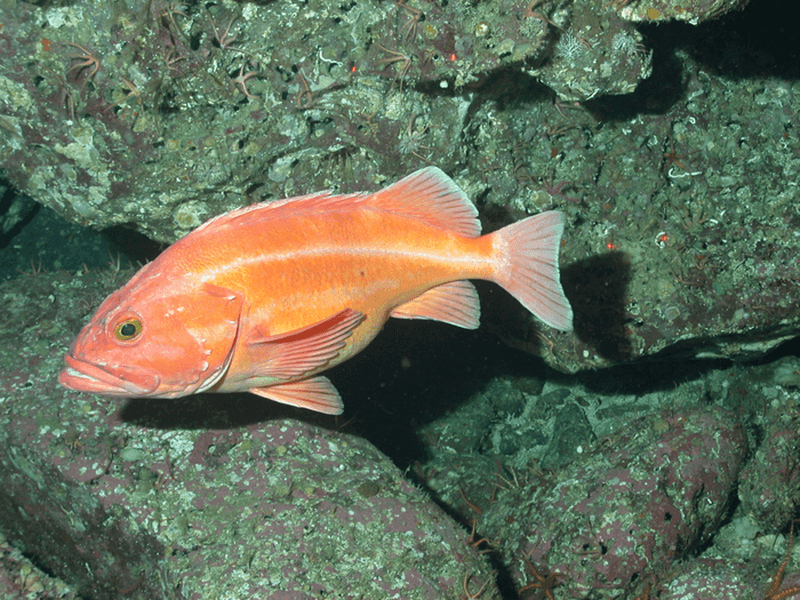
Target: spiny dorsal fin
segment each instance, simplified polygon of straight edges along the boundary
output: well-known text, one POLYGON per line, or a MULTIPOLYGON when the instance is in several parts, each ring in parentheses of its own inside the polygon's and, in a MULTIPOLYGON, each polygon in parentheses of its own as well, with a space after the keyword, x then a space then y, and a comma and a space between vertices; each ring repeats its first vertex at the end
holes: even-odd
POLYGON ((304 210, 320 212, 332 206, 335 208, 352 204, 366 198, 367 194, 360 193, 332 196, 328 190, 307 195, 294 197, 273 201, 266 201, 244 206, 216 216, 198 227, 194 233, 206 230, 212 230, 222 227, 248 225, 256 222, 273 220, 299 213, 304 210))

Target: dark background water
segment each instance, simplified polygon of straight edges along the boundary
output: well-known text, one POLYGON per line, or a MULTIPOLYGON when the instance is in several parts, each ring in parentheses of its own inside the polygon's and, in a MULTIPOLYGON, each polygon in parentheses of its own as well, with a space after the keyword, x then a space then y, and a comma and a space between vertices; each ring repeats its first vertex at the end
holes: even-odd
POLYGON ((20 194, 0 177, 0 219, 14 203, 25 217, 0 236, 0 282, 18 277, 22 272, 63 270, 73 272, 86 268, 91 269, 107 267, 111 261, 119 261, 122 268, 151 260, 160 252, 161 246, 130 230, 120 227, 113 227, 101 232, 90 229, 64 219, 54 211, 20 194))

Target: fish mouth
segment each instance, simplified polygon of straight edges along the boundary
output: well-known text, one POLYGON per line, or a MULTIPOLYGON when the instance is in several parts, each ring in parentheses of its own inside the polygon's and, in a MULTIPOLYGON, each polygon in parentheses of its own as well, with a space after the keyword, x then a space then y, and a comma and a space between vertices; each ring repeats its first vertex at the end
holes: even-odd
POLYGON ((160 382, 158 375, 120 366, 113 367, 115 374, 111 372, 112 367, 105 367, 83 361, 68 354, 64 356, 66 365, 59 375, 59 383, 65 387, 78 391, 117 396, 145 396, 150 395, 158 389, 160 382))

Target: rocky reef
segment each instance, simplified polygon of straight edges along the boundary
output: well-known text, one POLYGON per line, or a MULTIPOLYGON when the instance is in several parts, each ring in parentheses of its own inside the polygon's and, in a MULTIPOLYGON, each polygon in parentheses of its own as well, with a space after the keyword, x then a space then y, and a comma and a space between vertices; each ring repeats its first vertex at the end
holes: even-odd
MULTIPOLYGON (((482 328, 470 333, 428 323, 391 322, 367 351, 330 374, 345 399, 346 413, 337 421, 238 396, 119 402, 59 389, 56 379, 66 347, 100 301, 134 273, 123 263, 62 269, 67 240, 50 256, 41 246, 18 248, 17 280, 0 283, 0 468, 4 485, 0 493, 0 590, 9 595, 43 598, 435 598, 732 599, 800 594, 800 565, 792 552, 800 490, 798 350, 784 344, 800 335, 798 174, 800 170, 800 59, 790 31, 773 21, 787 6, 720 0, 694 2, 553 0, 465 2, 265 2, 6 2, 0 8, 0 160, 9 185, 76 223, 97 228, 124 226, 169 243, 211 217, 234 207, 316 191, 375 190, 429 163, 445 169, 475 202, 487 231, 544 209, 563 210, 568 220, 561 254, 562 282, 575 310, 575 331, 548 331, 497 289, 481 284, 482 328)), ((15 197, 3 222, 4 234, 33 209, 15 197)))

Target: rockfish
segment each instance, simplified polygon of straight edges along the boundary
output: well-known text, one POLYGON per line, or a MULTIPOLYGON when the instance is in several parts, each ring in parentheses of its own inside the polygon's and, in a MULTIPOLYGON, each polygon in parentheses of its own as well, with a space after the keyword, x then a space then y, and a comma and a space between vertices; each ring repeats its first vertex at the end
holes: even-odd
POLYGON ((243 207, 217 216, 173 244, 101 304, 69 349, 58 381, 70 389, 115 396, 173 398, 195 393, 247 391, 275 401, 330 414, 342 414, 341 396, 321 372, 361 352, 377 335, 389 317, 438 320, 471 330, 479 326, 480 307, 476 289, 467 279, 485 279, 499 284, 547 325, 564 331, 572 328, 572 310, 559 281, 558 258, 564 216, 555 210, 527 218, 482 237, 476 209, 461 189, 438 168, 429 167, 416 172, 379 192, 332 195, 326 192, 243 207))

